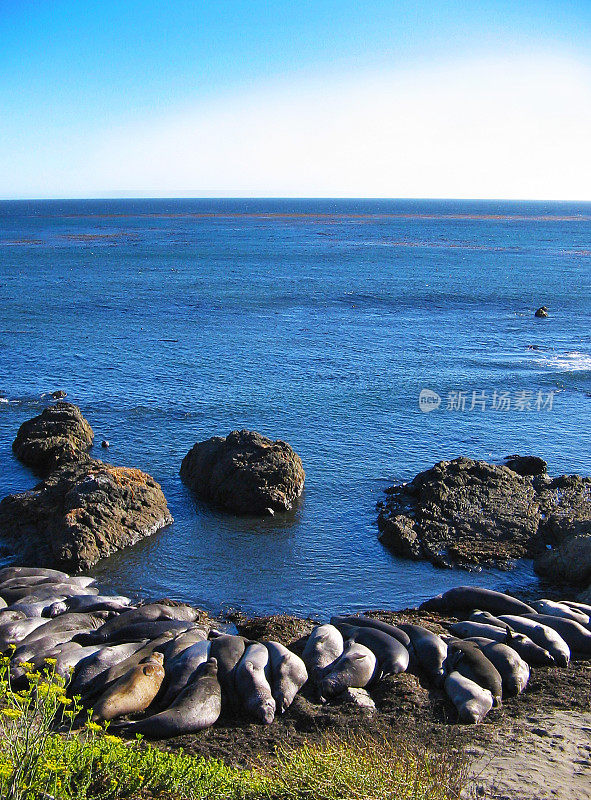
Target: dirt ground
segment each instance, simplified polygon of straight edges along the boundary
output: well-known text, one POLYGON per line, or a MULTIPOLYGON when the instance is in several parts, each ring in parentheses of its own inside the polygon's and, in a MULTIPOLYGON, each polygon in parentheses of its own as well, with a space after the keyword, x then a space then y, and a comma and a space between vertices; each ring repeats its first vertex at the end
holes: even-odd
MULTIPOLYGON (((245 718, 223 717, 211 728, 197 735, 184 736, 158 743, 161 748, 221 758, 230 765, 249 766, 272 757, 277 747, 295 747, 307 740, 318 739, 332 732, 383 736, 419 752, 429 749, 441 757, 467 769, 472 778, 462 791, 462 798, 486 797, 495 800, 591 800, 591 661, 576 660, 565 668, 532 668, 529 685, 523 695, 505 700, 502 707, 494 710, 477 726, 456 724, 456 711, 443 692, 430 685, 423 675, 407 673, 383 679, 369 691, 377 710, 363 709, 353 703, 321 704, 311 688, 305 687, 285 714, 267 726, 254 724, 245 718)), ((316 622, 285 616, 248 619, 237 616, 233 620, 241 634, 254 639, 276 639, 300 653, 305 638, 316 622)), ((367 612, 389 622, 416 621, 437 632, 444 631, 442 624, 451 620, 437 614, 408 610, 400 612, 367 612)))

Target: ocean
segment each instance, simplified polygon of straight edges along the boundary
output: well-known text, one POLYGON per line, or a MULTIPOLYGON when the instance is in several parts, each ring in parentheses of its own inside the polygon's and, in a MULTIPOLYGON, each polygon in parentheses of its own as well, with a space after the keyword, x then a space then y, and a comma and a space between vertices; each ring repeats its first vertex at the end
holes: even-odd
POLYGON ((0 205, 0 496, 33 487, 37 480, 13 455, 10 447, 20 423, 43 410, 49 391, 64 389, 95 428, 94 456, 150 472, 161 484, 176 522, 140 543, 99 563, 93 573, 116 592, 185 599, 213 611, 240 609, 247 613, 288 612, 324 616, 334 611, 405 607, 460 583, 527 591, 538 584, 529 562, 520 562, 513 571, 454 572, 395 558, 378 542, 375 507, 385 488, 443 460, 463 455, 497 462, 510 453, 538 454, 548 461, 550 474, 591 471, 591 204, 378 200, 205 200, 10 201, 0 205), (294 513, 265 520, 237 519, 211 510, 195 500, 178 478, 181 459, 196 441, 246 427, 289 442, 302 458, 307 475, 304 494, 294 513), (428 414, 418 404, 422 389, 432 398, 428 414), (549 308, 547 320, 533 317, 541 304, 549 308), (102 438, 112 443, 108 452, 100 448, 102 438))

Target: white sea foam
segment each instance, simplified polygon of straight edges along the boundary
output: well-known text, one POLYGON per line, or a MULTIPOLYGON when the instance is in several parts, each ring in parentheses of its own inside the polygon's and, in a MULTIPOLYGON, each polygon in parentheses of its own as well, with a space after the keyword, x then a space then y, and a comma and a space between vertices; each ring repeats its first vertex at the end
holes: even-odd
POLYGON ((567 372, 582 371, 591 371, 591 354, 574 351, 563 353, 557 353, 539 358, 538 362, 541 366, 567 372))

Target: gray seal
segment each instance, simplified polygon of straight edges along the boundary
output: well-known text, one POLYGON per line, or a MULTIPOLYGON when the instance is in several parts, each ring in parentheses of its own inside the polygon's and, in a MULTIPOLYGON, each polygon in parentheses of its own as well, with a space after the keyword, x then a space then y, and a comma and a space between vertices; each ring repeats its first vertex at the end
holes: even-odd
POLYGON ((456 671, 454 671, 445 678, 444 687, 446 693, 458 711, 458 718, 461 723, 478 724, 493 707, 493 698, 491 692, 456 671))
POLYGON ((207 639, 207 631, 202 627, 198 625, 178 634, 175 638, 171 640, 164 650, 165 665, 165 669, 168 669, 168 663, 174 659, 185 650, 196 643, 207 639))
POLYGON ((364 688, 376 677, 379 668, 375 654, 366 645, 350 640, 345 642, 342 654, 326 668, 318 685, 322 697, 329 699, 333 698, 350 688, 364 688))
POLYGON ((530 666, 550 666, 556 663, 548 651, 536 644, 525 634, 512 630, 509 625, 502 626, 469 620, 451 624, 449 628, 454 635, 463 638, 481 637, 507 644, 530 666))
POLYGON ((493 706, 500 706, 502 701, 502 679, 499 672, 476 644, 465 640, 451 639, 448 643, 448 655, 443 667, 448 675, 455 671, 491 692, 493 699, 493 706))
POLYGON ((282 715, 291 704, 298 692, 306 682, 308 678, 307 670, 303 660, 279 642, 267 640, 264 644, 268 651, 271 680, 272 695, 276 704, 276 710, 282 715))
POLYGON ((483 588, 467 586, 461 586, 449 590, 443 594, 426 601, 418 607, 422 610, 449 612, 466 612, 476 609, 486 610, 493 614, 520 614, 532 612, 533 608, 517 599, 503 593, 483 588))
POLYGON ((63 595, 37 601, 29 602, 26 598, 15 603, 9 608, 20 611, 28 618, 41 617, 47 617, 50 615, 46 612, 50 606, 66 599, 67 598, 63 595))
POLYGON ((506 644, 488 639, 475 637, 467 640, 475 643, 500 674, 502 679, 503 696, 512 696, 520 694, 526 687, 529 679, 530 671, 527 662, 521 658, 513 648, 506 644))
POLYGON ((326 624, 315 627, 307 639, 302 655, 303 659, 310 677, 317 684, 325 669, 331 664, 342 654, 344 646, 343 636, 335 626, 326 624))
POLYGON ((357 642, 366 646, 373 652, 377 659, 380 672, 382 676, 399 674, 407 670, 409 663, 409 652, 399 641, 383 631, 369 626, 365 627, 356 627, 341 622, 338 626, 345 639, 357 642))
POLYGON ((410 637, 413 652, 420 667, 437 686, 442 686, 444 678, 443 663, 447 656, 447 646, 441 637, 421 626, 412 624, 400 624, 400 628, 406 632, 410 637))
POLYGON ((221 695, 221 688, 217 678, 217 663, 215 658, 211 658, 201 664, 192 680, 177 697, 169 708, 157 714, 126 725, 122 729, 129 733, 139 734, 152 739, 162 739, 185 734, 195 733, 213 725, 220 716, 222 704, 221 695))
POLYGON ((410 645, 410 638, 407 633, 397 626, 369 617, 362 615, 343 615, 331 617, 331 624, 337 627, 341 624, 347 624, 356 627, 368 627, 382 631, 400 642, 404 647, 408 649, 410 645))
POLYGON ((235 669, 235 684, 236 692, 242 702, 243 707, 250 716, 265 724, 271 723, 275 717, 276 705, 267 676, 269 672, 269 652, 263 644, 256 642, 247 647, 242 658, 235 669))

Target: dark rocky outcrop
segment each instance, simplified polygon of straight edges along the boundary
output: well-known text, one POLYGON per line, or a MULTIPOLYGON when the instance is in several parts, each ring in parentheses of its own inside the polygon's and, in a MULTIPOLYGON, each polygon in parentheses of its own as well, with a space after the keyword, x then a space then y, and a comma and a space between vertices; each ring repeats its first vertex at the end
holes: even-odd
POLYGON ((85 459, 80 462, 61 466, 32 490, 7 496, 0 503, 0 536, 12 552, 16 552, 23 562, 33 566, 57 567, 71 571, 87 570, 100 559, 136 542, 173 521, 159 485, 148 475, 139 470, 112 466, 96 460, 85 459))
POLYGON ((539 538, 537 551, 534 560, 534 570, 552 583, 560 585, 569 584, 576 586, 588 587, 581 596, 582 602, 588 602, 591 597, 591 478, 571 475, 558 477, 545 485, 542 490, 541 508, 543 516, 539 528, 539 538))
MULTIPOLYGON (((443 461, 416 476, 411 482, 387 489, 387 500, 379 505, 378 525, 381 541, 400 556, 416 559, 427 559, 438 566, 448 567, 507 566, 513 558, 534 557, 536 569, 556 582, 565 582, 567 570, 559 547, 579 552, 590 545, 584 538, 589 536, 591 515, 590 479, 577 476, 564 476, 553 479, 546 474, 544 460, 531 456, 510 456, 506 465, 495 465, 466 458, 443 461)), ((587 580, 585 566, 570 571, 570 582, 587 580)))
POLYGON ((23 423, 19 429, 12 446, 14 454, 24 464, 29 467, 38 475, 44 477, 61 465, 74 462, 87 457, 88 451, 92 445, 94 436, 92 428, 83 416, 78 407, 69 403, 59 402, 54 405, 49 406, 39 415, 23 423))
POLYGON ((282 441, 273 441, 255 432, 243 430, 231 432, 227 437, 214 437, 196 444, 183 459, 180 472, 182 480, 204 501, 214 506, 238 515, 262 516, 290 510, 303 489, 305 476, 301 460, 288 444, 282 441))
POLYGON ((548 316, 548 309, 546 306, 542 306, 536 310, 534 316, 538 318, 547 318, 548 316))

